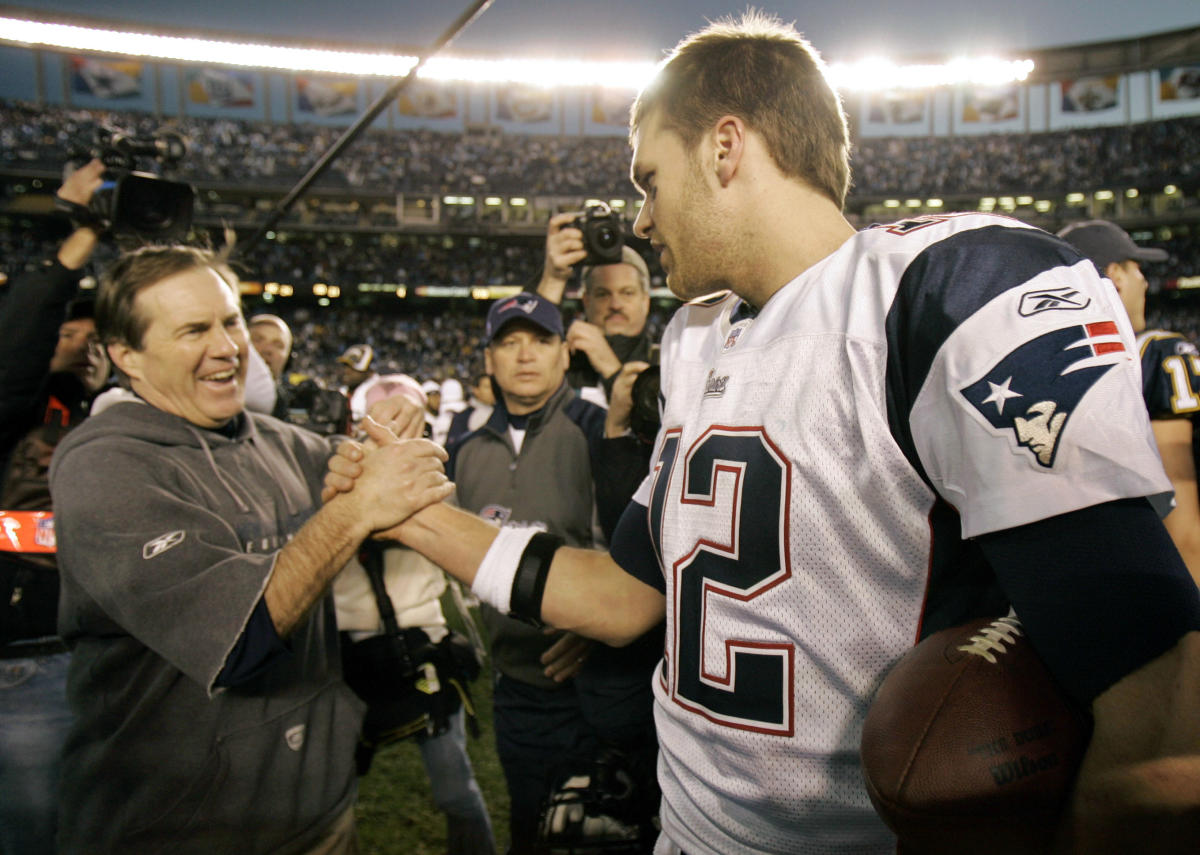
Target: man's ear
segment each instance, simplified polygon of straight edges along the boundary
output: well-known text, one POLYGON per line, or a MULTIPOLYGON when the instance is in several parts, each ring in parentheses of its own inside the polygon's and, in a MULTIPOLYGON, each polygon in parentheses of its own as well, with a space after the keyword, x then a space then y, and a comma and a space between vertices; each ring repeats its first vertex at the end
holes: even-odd
POLYGON ((110 360, 115 367, 132 380, 142 380, 143 354, 122 342, 108 344, 106 349, 110 360))
POLYGON ((1118 262, 1111 262, 1105 267, 1104 275, 1110 279, 1114 284, 1120 293, 1124 282, 1124 267, 1118 262))
POLYGON ((741 118, 727 114, 717 121, 713 130, 713 134, 716 174, 721 186, 727 186, 737 172, 742 158, 745 154, 747 129, 741 118))

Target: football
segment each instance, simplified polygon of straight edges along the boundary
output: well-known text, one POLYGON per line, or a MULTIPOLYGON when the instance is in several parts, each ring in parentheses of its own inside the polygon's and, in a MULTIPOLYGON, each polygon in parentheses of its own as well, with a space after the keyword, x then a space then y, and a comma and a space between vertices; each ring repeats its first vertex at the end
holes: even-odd
POLYGON ((1055 831, 1090 736, 1090 718, 1066 697, 1033 649, 1016 617, 978 620, 931 635, 908 652, 886 676, 867 713, 860 747, 867 789, 877 812, 900 839, 901 852, 922 855, 945 853, 1037 853, 1051 850, 1055 831))

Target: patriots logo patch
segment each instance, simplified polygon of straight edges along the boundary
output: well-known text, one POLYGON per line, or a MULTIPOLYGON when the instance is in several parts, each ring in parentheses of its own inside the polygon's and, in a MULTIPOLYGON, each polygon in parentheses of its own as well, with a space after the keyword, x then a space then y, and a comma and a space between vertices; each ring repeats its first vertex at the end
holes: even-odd
POLYGON ((511 509, 497 504, 488 504, 480 510, 478 515, 484 520, 501 527, 508 521, 512 513, 511 509))
POLYGON ((1126 348, 1113 321, 1106 321, 1068 327, 1045 334, 1022 345, 1007 355, 983 377, 959 391, 997 431, 1014 430, 1018 445, 1028 448, 1040 466, 1050 469, 1053 465, 1063 432, 1071 415, 1084 395, 1104 374, 1125 358, 1126 348))

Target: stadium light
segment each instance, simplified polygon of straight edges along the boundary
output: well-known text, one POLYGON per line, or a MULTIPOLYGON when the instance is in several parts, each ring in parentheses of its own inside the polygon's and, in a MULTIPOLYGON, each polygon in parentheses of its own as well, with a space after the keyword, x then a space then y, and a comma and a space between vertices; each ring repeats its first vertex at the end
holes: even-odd
POLYGON ((833 63, 828 68, 828 77, 835 87, 842 90, 869 91, 934 88, 966 83, 987 86, 996 86, 1025 80, 1034 69, 1034 62, 1028 59, 1016 60, 958 58, 943 64, 898 65, 888 59, 873 58, 851 63, 833 63))
MULTIPOLYGON (((415 56, 364 51, 319 49, 134 32, 32 20, 0 16, 0 43, 92 52, 149 59, 357 77, 404 77, 418 61, 415 56)), ((638 91, 652 79, 658 68, 656 62, 510 59, 475 59, 435 55, 417 74, 424 80, 487 83, 511 83, 548 88, 595 86, 624 91, 638 91)), ((943 64, 900 65, 888 59, 876 58, 849 63, 832 63, 826 70, 832 85, 844 91, 922 89, 960 84, 999 85, 1025 80, 1035 67, 1031 59, 959 58, 943 64)))
POLYGON ((1099 190, 1094 193, 1094 198, 1099 201, 1107 201, 1113 199, 1114 195, 1111 190, 1099 190))
POLYGON ((1178 189, 1176 185, 1171 184, 1164 187, 1164 194, 1169 196, 1178 193, 1178 189))
POLYGON ((889 199, 884 201, 884 207, 889 208, 899 208, 900 204, 899 200, 893 199, 889 199))
POLYGON ((1125 196, 1128 198, 1137 198, 1139 195, 1139 190, 1136 188, 1128 188, 1125 192, 1125 196))

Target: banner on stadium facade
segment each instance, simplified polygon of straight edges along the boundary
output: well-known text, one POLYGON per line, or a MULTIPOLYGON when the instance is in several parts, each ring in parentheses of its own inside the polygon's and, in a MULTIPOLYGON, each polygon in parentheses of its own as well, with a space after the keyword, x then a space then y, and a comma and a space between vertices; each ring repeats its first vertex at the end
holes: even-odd
POLYGON ((908 92, 882 92, 880 93, 869 93, 867 101, 867 121, 876 124, 899 125, 910 125, 927 122, 928 95, 908 92))
POLYGON ((496 90, 496 118, 503 121, 526 123, 536 123, 548 121, 553 114, 554 100, 554 93, 546 88, 526 86, 514 86, 496 90))
POLYGON ((1097 112, 1112 109, 1120 106, 1120 75, 1115 75, 1084 77, 1059 81, 1061 97, 1061 112, 1068 113, 1097 112))
POLYGON ((1200 98, 1200 65, 1187 65, 1163 67, 1158 69, 1159 81, 1159 101, 1191 100, 1200 98))
POLYGON ((1019 89, 1015 84, 995 87, 964 87, 961 119, 965 123, 990 123, 1006 121, 1020 117, 1020 100, 1019 89))
POLYGON ((630 91, 604 88, 597 88, 592 90, 590 97, 591 103, 590 115, 593 123, 604 125, 624 126, 628 124, 631 105, 633 101, 634 93, 630 91))
POLYGON ((187 96, 190 103, 208 105, 225 108, 254 106, 256 102, 256 76, 248 72, 211 68, 189 70, 187 77, 187 96))
POLYGON ((428 118, 455 118, 459 112, 457 91, 450 84, 441 84, 419 81, 414 81, 398 96, 396 101, 398 112, 404 115, 428 118))
POLYGON ((357 95, 359 86, 358 82, 341 79, 327 79, 304 77, 296 77, 295 81, 296 87, 296 107, 299 112, 310 113, 322 116, 332 116, 357 113, 357 95))
POLYGON ((104 61, 78 56, 70 56, 72 91, 105 99, 117 99, 139 97, 142 93, 144 70, 144 63, 136 61, 104 61))

